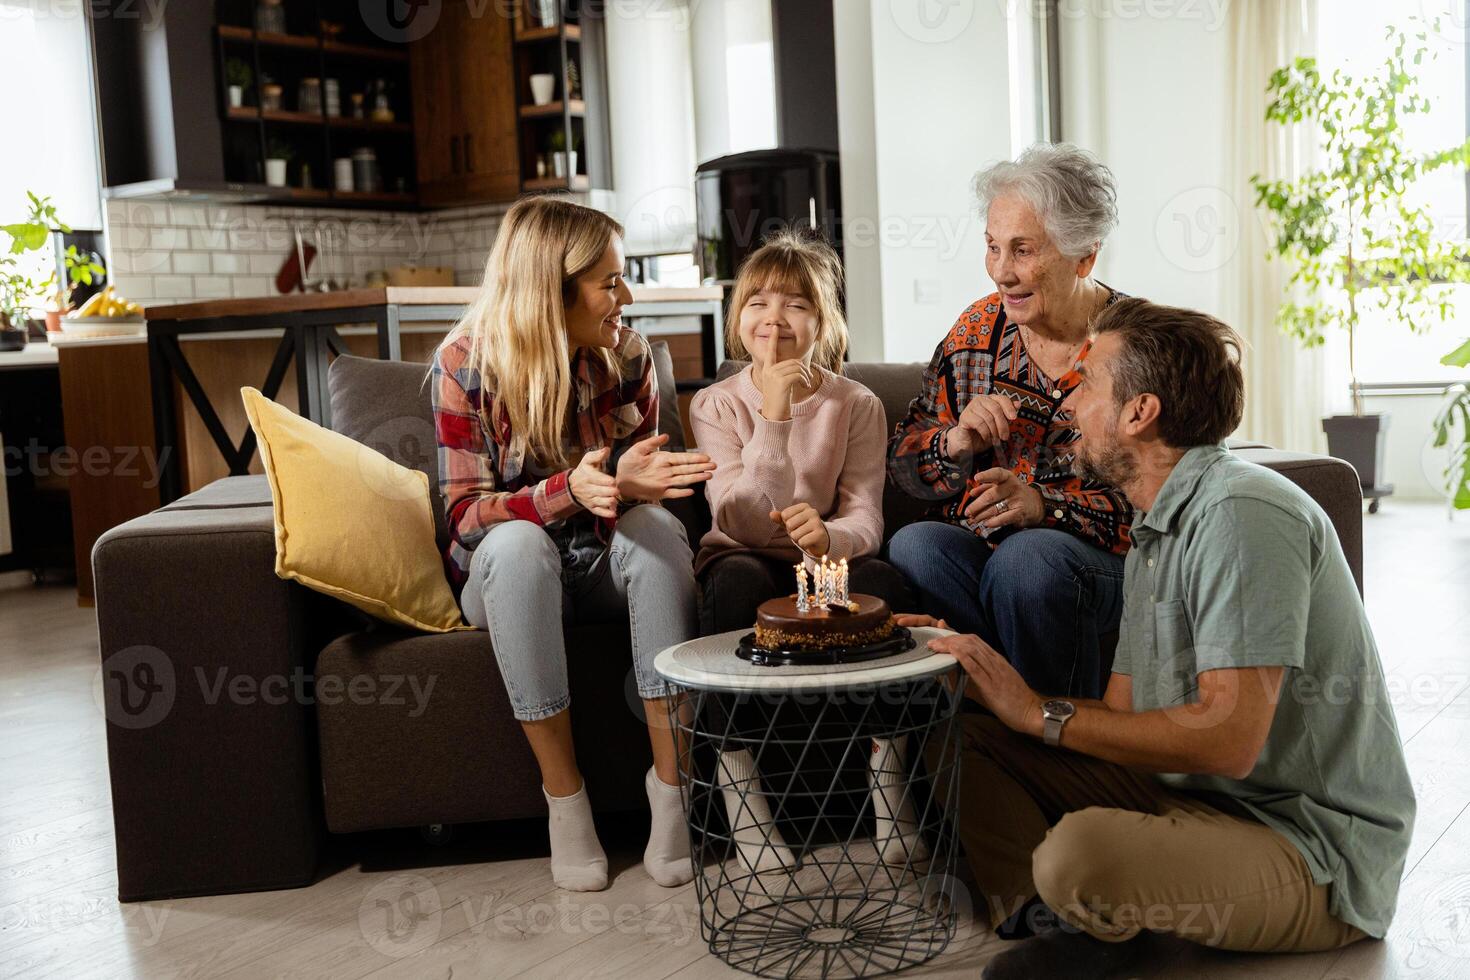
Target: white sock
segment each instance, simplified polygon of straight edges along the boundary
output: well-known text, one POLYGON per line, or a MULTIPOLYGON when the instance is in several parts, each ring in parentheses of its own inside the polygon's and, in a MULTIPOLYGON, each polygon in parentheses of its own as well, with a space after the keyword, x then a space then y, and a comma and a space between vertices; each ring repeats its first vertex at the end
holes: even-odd
POLYGON ((732 834, 742 865, 757 873, 776 870, 794 865, 794 858, 774 823, 767 799, 761 789, 753 758, 747 749, 720 752, 718 781, 721 786, 732 834))
POLYGON ((645 778, 645 786, 648 796, 651 814, 650 836, 644 855, 644 865, 651 878, 663 887, 675 887, 688 883, 694 876, 687 825, 679 786, 666 784, 658 777, 654 769, 650 767, 645 778))
POLYGON ((598 891, 607 887, 608 876, 606 856, 598 840, 585 784, 574 795, 556 798, 543 790, 549 810, 548 824, 551 847, 551 866, 554 881, 558 887, 573 891, 598 891))
POLYGON ((896 739, 873 739, 870 760, 869 780, 875 817, 875 846, 880 850, 882 862, 891 865, 903 865, 906 861, 919 862, 928 856, 927 847, 919 833, 912 802, 906 791, 903 760, 908 736, 901 736, 896 739))

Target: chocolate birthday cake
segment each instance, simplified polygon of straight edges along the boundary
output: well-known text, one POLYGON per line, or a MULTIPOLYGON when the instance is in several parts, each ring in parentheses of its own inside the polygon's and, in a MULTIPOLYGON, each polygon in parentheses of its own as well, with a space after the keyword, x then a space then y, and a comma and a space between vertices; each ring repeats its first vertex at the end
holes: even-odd
POLYGON ((883 599, 866 594, 850 594, 844 606, 834 602, 819 606, 809 601, 804 612, 799 607, 796 595, 767 600, 758 607, 755 628, 755 644, 759 647, 774 650, 825 650, 866 646, 886 640, 894 633, 895 623, 889 606, 883 599))

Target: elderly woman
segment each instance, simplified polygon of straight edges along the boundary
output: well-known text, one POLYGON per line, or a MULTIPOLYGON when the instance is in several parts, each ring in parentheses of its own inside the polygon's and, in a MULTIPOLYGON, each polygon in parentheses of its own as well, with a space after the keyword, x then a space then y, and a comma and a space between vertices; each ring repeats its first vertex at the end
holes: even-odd
POLYGON ((1063 402, 1080 381, 1076 368, 1087 357, 1089 325, 1098 313, 1122 295, 1092 277, 1101 243, 1116 223, 1115 189, 1110 171, 1087 152, 1068 144, 1032 146, 1013 162, 1001 162, 976 175, 974 188, 986 221, 986 271, 999 290, 969 305, 938 346, 924 376, 924 387, 889 441, 888 472, 895 483, 916 498, 934 502, 937 520, 914 523, 900 530, 889 544, 890 561, 917 587, 926 610, 961 632, 976 634, 1007 656, 1031 687, 1049 694, 1101 697, 1100 635, 1117 629, 1131 509, 1121 491, 1076 477, 1073 462, 1078 432, 1063 402))

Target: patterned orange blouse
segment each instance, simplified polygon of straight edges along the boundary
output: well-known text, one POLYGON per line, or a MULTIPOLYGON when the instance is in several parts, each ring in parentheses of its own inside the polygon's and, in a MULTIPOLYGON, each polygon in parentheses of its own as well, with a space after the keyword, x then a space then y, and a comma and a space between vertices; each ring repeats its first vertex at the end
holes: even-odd
MULTIPOLYGON (((1085 343, 1072 370, 1056 380, 1047 377, 1030 359, 1017 324, 1007 320, 998 292, 979 300, 967 308, 938 347, 924 374, 923 389, 889 439, 888 472, 895 484, 918 499, 935 501, 936 516, 1000 543, 1006 531, 991 532, 965 517, 965 507, 985 489, 973 475, 996 466, 1006 466, 1041 493, 1044 506, 1043 526, 1065 530, 1098 547, 1121 556, 1129 549, 1132 508, 1121 491, 1077 477, 1072 468, 1074 453, 1070 447, 1079 437, 1072 413, 1060 405, 1081 380, 1076 370, 1091 348, 1085 343), (996 393, 1010 396, 1019 410, 1004 446, 975 453, 967 467, 958 466, 943 453, 944 434, 953 427, 971 398, 996 393)), ((1110 304, 1124 295, 1111 290, 1110 304)))

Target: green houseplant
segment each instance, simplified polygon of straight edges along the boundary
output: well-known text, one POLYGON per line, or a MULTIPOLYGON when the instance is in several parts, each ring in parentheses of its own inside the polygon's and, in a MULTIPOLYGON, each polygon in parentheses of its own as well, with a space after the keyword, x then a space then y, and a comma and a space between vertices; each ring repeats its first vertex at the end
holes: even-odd
POLYGON ((1313 130, 1322 150, 1322 165, 1288 181, 1251 177, 1258 207, 1266 212, 1275 235, 1275 254, 1291 266, 1287 289, 1301 292, 1302 300, 1288 298, 1278 310, 1277 325, 1307 346, 1321 346, 1329 329, 1346 331, 1353 414, 1323 419, 1331 453, 1354 464, 1366 489, 1388 491, 1377 486, 1387 415, 1365 415, 1358 378, 1355 346, 1364 307, 1370 303, 1413 331, 1422 331, 1453 312, 1440 283, 1470 280, 1462 251, 1435 237, 1431 215, 1408 199, 1405 192, 1424 174, 1447 165, 1470 166, 1470 142, 1425 155, 1410 150, 1401 122, 1404 116, 1430 111, 1431 99, 1420 93, 1415 68, 1429 56, 1424 31, 1387 30, 1388 53, 1375 71, 1359 77, 1335 68, 1324 77, 1314 58, 1301 57, 1271 74, 1266 120, 1286 126, 1304 124, 1313 130))
MULTIPOLYGON (((1449 448, 1450 457, 1445 469, 1446 485, 1453 507, 1460 509, 1470 509, 1470 381, 1459 381, 1447 389, 1447 401, 1433 422, 1434 448, 1449 448)), ((1443 365, 1463 368, 1470 367, 1470 338, 1440 360, 1443 365)))
POLYGON ((229 57, 225 63, 225 70, 229 107, 238 108, 244 106, 244 97, 253 80, 253 72, 249 64, 243 59, 236 57, 229 57))
POLYGON ((31 311, 51 281, 37 283, 21 261, 20 256, 44 248, 50 239, 53 230, 70 232, 70 228, 60 221, 49 197, 40 197, 27 190, 29 210, 25 220, 0 226, 10 239, 9 249, 0 257, 0 350, 12 350, 25 346, 26 324, 31 311))

